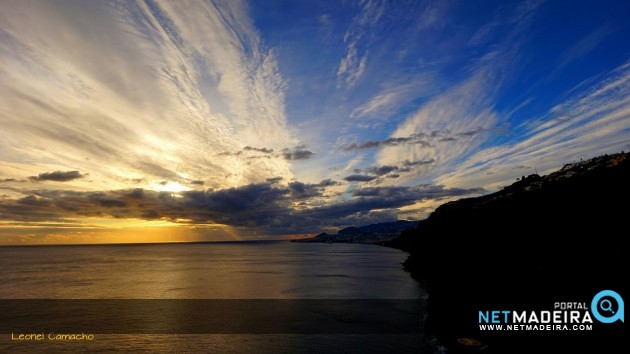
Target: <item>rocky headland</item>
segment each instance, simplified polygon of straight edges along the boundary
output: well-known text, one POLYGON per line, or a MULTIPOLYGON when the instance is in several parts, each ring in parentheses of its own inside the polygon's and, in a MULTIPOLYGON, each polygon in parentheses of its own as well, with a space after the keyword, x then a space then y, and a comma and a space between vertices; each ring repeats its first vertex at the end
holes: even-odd
POLYGON ((320 243, 350 243, 373 244, 379 244, 393 239, 400 236, 401 232, 417 225, 419 221, 410 221, 400 220, 398 221, 374 224, 358 227, 348 227, 340 230, 335 234, 321 233, 311 238, 291 240, 291 242, 320 243))
POLYGON ((594 321, 593 331, 553 331, 523 332, 480 331, 478 324, 478 311, 483 310, 505 310, 510 309, 551 310, 556 301, 583 301, 589 303, 595 294, 604 289, 614 290, 627 299, 627 250, 622 245, 628 234, 630 191, 630 157, 628 153, 619 153, 568 164, 558 171, 544 176, 530 175, 495 193, 475 198, 462 199, 442 205, 416 227, 406 231, 386 245, 409 251, 410 255, 404 265, 411 274, 425 284, 429 293, 428 318, 425 331, 436 336, 449 352, 520 353, 555 352, 578 353, 619 353, 628 351, 622 335, 623 323, 604 324, 594 321))

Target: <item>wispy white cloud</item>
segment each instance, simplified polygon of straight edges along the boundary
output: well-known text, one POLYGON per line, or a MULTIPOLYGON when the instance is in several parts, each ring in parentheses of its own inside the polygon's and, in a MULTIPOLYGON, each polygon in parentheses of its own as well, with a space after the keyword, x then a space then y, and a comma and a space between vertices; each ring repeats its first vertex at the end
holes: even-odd
POLYGON ((478 151, 463 162, 452 172, 442 176, 436 180, 448 186, 483 186, 494 188, 510 183, 517 177, 536 172, 545 173, 558 168, 562 164, 604 153, 613 153, 628 148, 627 134, 630 129, 630 63, 626 63, 608 74, 605 78, 581 93, 552 108, 547 115, 535 120, 525 123, 526 132, 516 143, 494 146, 478 151))
POLYGON ((337 72, 337 88, 345 87, 350 88, 362 77, 366 69, 368 54, 366 50, 360 50, 359 45, 364 38, 368 28, 378 22, 384 12, 384 3, 377 0, 370 0, 362 2, 359 13, 353 19, 349 27, 344 36, 344 41, 347 45, 345 56, 341 60, 337 72))
MULTIPOLYGON (((7 220, 28 217, 26 205, 38 205, 42 222, 53 207, 58 217, 71 216, 70 222, 83 226, 81 215, 137 218, 170 223, 222 222, 241 229, 255 224, 260 232, 306 232, 333 225, 391 220, 397 217, 423 217, 443 201, 490 190, 536 170, 541 173, 578 158, 629 148, 629 63, 605 75, 602 71, 623 60, 621 50, 611 50, 611 40, 621 25, 598 28, 581 25, 587 35, 548 55, 534 42, 549 23, 530 31, 535 21, 549 21, 549 11, 537 11, 544 2, 536 0, 484 6, 472 16, 450 1, 394 2, 375 0, 345 2, 337 7, 310 2, 294 7, 282 27, 277 24, 285 9, 280 4, 239 1, 172 1, 150 0, 140 2, 6 1, 0 7, 0 197, 7 220), (600 55, 599 48, 615 54, 587 73, 570 77, 577 85, 559 81, 545 87, 548 70, 576 66, 600 55), (68 202, 79 195, 84 199, 74 207, 91 206, 91 214, 68 212, 55 202, 68 202), (138 194, 146 192, 152 204, 140 204, 138 194), (122 204, 136 208, 125 215, 122 204), (231 213, 230 208, 241 204, 240 213, 231 213), (45 193, 56 190, 62 198, 45 193)), ((564 8, 552 3, 547 9, 564 8)))
POLYGON ((369 101, 359 107, 355 108, 352 112, 350 116, 353 117, 364 117, 376 115, 381 113, 389 108, 396 106, 399 100, 400 94, 394 91, 380 93, 375 96, 369 101))
POLYGON ((423 7, 418 17, 418 27, 423 30, 430 29, 436 29, 441 28, 448 23, 448 19, 447 12, 451 4, 447 1, 433 0, 435 1, 427 1, 423 3, 423 7))
POLYGON ((347 87, 352 87, 362 76, 365 70, 367 62, 367 53, 360 57, 359 56, 356 42, 352 42, 348 47, 346 56, 342 59, 337 72, 338 83, 338 87, 341 87, 343 82, 347 87))
POLYGON ((499 6, 495 11, 492 20, 484 24, 474 31, 467 44, 474 46, 486 44, 494 37, 499 37, 507 35, 508 38, 503 40, 508 43, 514 38, 519 36, 529 28, 533 17, 540 6, 544 4, 546 0, 529 0, 520 2, 514 10, 508 6, 499 6))
POLYGON ((576 61, 584 57, 590 53, 610 34, 615 30, 609 26, 603 26, 589 33, 570 47, 566 49, 561 57, 560 63, 557 69, 558 71, 567 65, 576 61))
MULTIPOLYGON (((379 165, 396 165, 404 161, 435 161, 429 165, 422 165, 395 181, 385 180, 387 184, 411 181, 430 181, 446 173, 480 149, 493 136, 502 131, 507 117, 500 117, 495 108, 498 94, 511 74, 510 69, 511 65, 518 57, 518 52, 523 40, 519 37, 531 25, 533 17, 542 1, 527 1, 512 9, 501 9, 489 24, 482 25, 480 36, 485 36, 495 27, 505 27, 510 29, 501 34, 496 45, 479 54, 463 80, 433 97, 405 119, 389 137, 391 139, 415 137, 415 142, 419 136, 421 144, 384 144, 376 156, 379 165)), ((474 41, 482 41, 479 37, 474 41)))
POLYGON ((211 3, 191 1, 130 3, 126 2, 89 2, 76 7, 74 2, 17 1, 3 4, 0 16, 0 75, 4 78, 0 84, 0 147, 1 175, 23 177, 56 170, 77 170, 90 173, 91 184, 84 180, 73 185, 78 188, 127 188, 130 180, 173 179, 182 182, 200 180, 215 188, 246 184, 274 176, 292 178, 289 162, 282 157, 252 160, 241 156, 217 155, 225 151, 237 151, 246 146, 263 146, 279 150, 298 144, 288 131, 284 109, 285 82, 280 74, 275 51, 264 48, 249 16, 247 6, 239 1, 211 3))
POLYGON ((425 166, 408 178, 427 176, 430 171, 434 176, 443 171, 446 167, 477 148, 486 140, 487 132, 495 128, 498 123, 498 118, 492 106, 494 89, 501 83, 493 75, 490 68, 485 67, 480 69, 472 76, 461 84, 450 89, 431 100, 399 126, 397 130, 392 134, 390 138, 422 137, 423 144, 405 144, 387 145, 378 152, 377 160, 380 165, 395 165, 403 161, 422 161, 433 160, 434 164, 425 166))
POLYGON ((411 77, 401 82, 394 81, 385 83, 382 89, 359 106, 352 110, 349 117, 354 119, 386 121, 391 120, 391 112, 395 110, 403 107, 411 101, 418 98, 429 95, 436 90, 436 80, 432 72, 423 72, 422 74, 411 77))
POLYGON ((334 23, 332 19, 330 14, 322 14, 317 17, 317 22, 319 26, 318 29, 322 36, 324 42, 329 43, 332 39, 334 35, 334 23))

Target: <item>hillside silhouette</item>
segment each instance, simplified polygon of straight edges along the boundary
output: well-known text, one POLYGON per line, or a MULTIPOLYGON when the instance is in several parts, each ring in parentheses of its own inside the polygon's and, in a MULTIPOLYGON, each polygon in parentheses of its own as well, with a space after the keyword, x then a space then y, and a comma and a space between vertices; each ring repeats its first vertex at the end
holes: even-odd
POLYGON ((592 332, 497 333, 478 331, 478 310, 499 309, 552 310, 554 301, 590 301, 597 292, 606 289, 614 290, 627 300, 627 250, 621 243, 628 235, 630 191, 630 155, 622 152, 566 165, 558 171, 545 176, 530 175, 495 193, 480 197, 463 199, 442 205, 416 227, 403 232, 401 236, 386 244, 411 252, 405 266, 415 278, 425 282, 430 296, 428 303, 428 319, 425 331, 434 334, 452 352, 516 353, 553 352, 621 352, 622 323, 602 325, 596 322, 592 332), (477 346, 462 346, 461 338, 472 338, 482 343, 477 346))
POLYGON ((321 233, 311 238, 291 240, 291 242, 318 243, 351 243, 374 244, 379 244, 383 242, 388 241, 400 236, 401 232, 412 227, 417 225, 418 221, 412 221, 400 220, 398 221, 373 224, 357 227, 348 227, 340 230, 335 234, 321 233))

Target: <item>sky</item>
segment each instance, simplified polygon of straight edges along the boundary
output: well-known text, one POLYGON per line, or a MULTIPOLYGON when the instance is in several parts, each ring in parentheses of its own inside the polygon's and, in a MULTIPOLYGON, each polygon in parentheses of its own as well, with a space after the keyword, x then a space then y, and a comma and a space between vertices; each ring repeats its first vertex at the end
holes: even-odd
POLYGON ((630 148, 630 1, 305 1, 293 0, 239 1, 20 1, 0 0, 0 244, 32 244, 207 241, 298 238, 345 227, 400 220, 420 220, 446 201, 492 193, 524 175, 548 173, 574 161, 630 148))

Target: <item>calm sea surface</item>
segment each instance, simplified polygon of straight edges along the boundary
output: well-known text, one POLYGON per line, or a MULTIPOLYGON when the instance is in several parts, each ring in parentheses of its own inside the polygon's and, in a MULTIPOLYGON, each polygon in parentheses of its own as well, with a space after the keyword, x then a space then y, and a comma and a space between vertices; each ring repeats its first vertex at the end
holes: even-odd
MULTIPOLYGON (((14 247, 0 247, 0 299, 426 299, 425 290, 403 270, 401 264, 408 255, 398 250, 378 246, 350 244, 306 244, 283 242, 250 242, 246 243, 224 243, 14 247)), ((421 333, 373 335, 353 334, 336 335, 326 334, 202 334, 198 335, 108 334, 99 335, 92 342, 17 342, 5 333, 0 340, 0 351, 9 350, 24 352, 45 350, 110 352, 117 351, 140 352, 250 352, 254 353, 313 352, 408 352, 425 349, 421 333)), ((421 321, 425 315, 421 310, 418 316, 421 321)))

